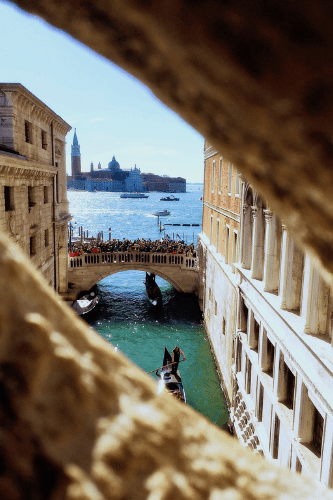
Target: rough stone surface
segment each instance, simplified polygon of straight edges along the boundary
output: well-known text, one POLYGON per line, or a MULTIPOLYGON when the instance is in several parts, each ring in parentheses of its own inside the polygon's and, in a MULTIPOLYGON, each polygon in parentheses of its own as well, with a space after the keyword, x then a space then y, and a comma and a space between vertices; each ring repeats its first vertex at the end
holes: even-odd
POLYGON ((298 241, 307 246, 326 269, 333 271, 332 249, 333 245, 333 206, 331 199, 333 147, 332 143, 333 121, 333 39, 332 24, 333 4, 324 0, 307 0, 300 2, 273 0, 269 2, 237 0, 233 1, 203 0, 199 1, 177 0, 162 1, 114 0, 61 1, 55 0, 15 0, 18 5, 43 17, 52 24, 62 29, 133 74, 149 86, 158 97, 182 116, 234 162, 247 179, 267 197, 272 207, 284 220, 298 241))
POLYGON ((97 500, 116 499, 209 499, 213 500, 248 499, 312 499, 319 495, 323 499, 333 499, 333 492, 320 488, 300 476, 293 477, 290 472, 277 468, 247 451, 225 433, 189 407, 174 400, 167 393, 157 394, 157 384, 100 337, 73 313, 46 285, 17 246, 4 236, 0 236, 0 394, 0 498, 4 500, 39 499, 97 500))

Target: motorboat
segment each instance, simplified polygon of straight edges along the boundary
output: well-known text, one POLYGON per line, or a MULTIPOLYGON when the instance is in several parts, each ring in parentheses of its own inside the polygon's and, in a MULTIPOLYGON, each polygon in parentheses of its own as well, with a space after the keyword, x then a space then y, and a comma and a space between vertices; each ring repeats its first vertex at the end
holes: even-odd
POLYGON ((79 315, 83 315, 93 310, 98 303, 100 299, 100 295, 95 295, 93 291, 90 295, 85 295, 73 302, 72 306, 79 315))
POLYGON ((154 216, 162 217, 163 216, 168 216, 170 215, 170 211, 166 210, 162 210, 164 211, 158 211, 153 213, 154 216))
POLYGON ((178 367, 179 361, 176 365, 172 364, 172 358, 166 346, 165 348, 163 362, 163 366, 155 371, 156 374, 159 378, 159 386, 158 393, 164 388, 177 399, 185 403, 186 403, 186 396, 185 392, 178 367))
POLYGON ((153 306, 157 306, 162 304, 162 295, 160 289, 157 284, 155 280, 155 274, 146 272, 146 278, 144 282, 146 289, 147 295, 150 302, 153 306))
POLYGON ((133 192, 135 193, 124 193, 120 195, 120 198, 130 198, 134 199, 143 198, 147 198, 150 196, 143 193, 139 193, 133 192))
POLYGON ((170 196, 164 197, 163 197, 159 200, 162 201, 179 201, 180 199, 181 198, 177 198, 173 195, 170 196))

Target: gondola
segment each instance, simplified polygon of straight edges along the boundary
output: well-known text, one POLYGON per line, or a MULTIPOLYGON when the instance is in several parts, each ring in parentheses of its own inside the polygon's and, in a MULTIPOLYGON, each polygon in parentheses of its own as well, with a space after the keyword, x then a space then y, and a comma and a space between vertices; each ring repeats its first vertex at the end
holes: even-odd
POLYGON ((162 295, 160 290, 155 280, 155 274, 146 272, 146 278, 144 282, 146 289, 146 291, 148 298, 152 305, 157 306, 162 304, 162 295))
POLYGON ((178 367, 178 363, 177 361, 176 366, 172 364, 172 358, 166 346, 165 349, 163 361, 163 365, 160 369, 156 370, 156 375, 159 377, 161 386, 166 388, 166 390, 176 398, 182 402, 186 403, 186 396, 185 392, 178 367))
POLYGON ((87 295, 82 296, 81 298, 73 302, 72 307, 73 307, 79 316, 83 315, 93 310, 98 303, 100 299, 100 295, 94 296, 96 295, 92 292, 89 296, 87 295))

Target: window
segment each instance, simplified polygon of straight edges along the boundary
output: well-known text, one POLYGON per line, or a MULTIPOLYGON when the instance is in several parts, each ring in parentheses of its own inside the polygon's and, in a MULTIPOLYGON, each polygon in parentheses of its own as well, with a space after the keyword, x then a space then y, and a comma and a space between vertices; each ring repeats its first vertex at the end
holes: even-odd
POLYGON ((258 413, 258 421, 261 422, 262 420, 263 407, 264 389, 262 383, 260 382, 259 388, 258 407, 257 409, 258 413))
POLYGON ((232 164, 233 163, 229 162, 228 167, 228 194, 231 195, 232 185, 232 179, 233 169, 232 164))
POLYGON ((217 219, 216 237, 216 251, 218 254, 219 250, 219 246, 220 230, 220 221, 221 220, 217 219))
POLYGON ((32 124, 30 122, 26 121, 25 122, 25 142, 32 144, 32 124))
POLYGON ((213 232, 213 215, 211 215, 210 224, 210 236, 209 241, 210 239, 210 244, 212 244, 213 232))
POLYGON ((215 178, 215 159, 212 164, 212 168, 211 185, 211 191, 214 192, 215 178))
POLYGON ((36 253, 36 238, 37 237, 33 236, 31 237, 30 238, 30 257, 34 256, 36 253))
POLYGON ((226 230, 225 247, 225 263, 228 264, 229 264, 229 240, 230 230, 229 226, 226 226, 226 230))
POLYGON ((315 408, 314 409, 314 413, 313 432, 313 436, 312 443, 315 450, 319 457, 321 456, 323 431, 324 420, 319 411, 315 408))
POLYGON ((239 197, 240 189, 240 180, 239 175, 237 169, 235 172, 235 197, 239 197))
POLYGON ((265 370, 264 370, 268 375, 273 376, 274 357, 275 355, 275 348, 271 341, 268 338, 266 339, 267 343, 267 360, 265 370))
POLYGON ((49 246, 49 229, 46 229, 44 232, 44 246, 45 248, 49 246))
POLYGON ((278 458, 279 442, 279 435, 280 425, 280 421, 277 415, 275 415, 274 433, 273 438, 272 457, 273 459, 277 459, 278 458))
POLYGON ((43 130, 41 130, 41 137, 42 149, 47 150, 47 136, 45 131, 43 130))
POLYGON ((247 394, 250 394, 251 390, 251 382, 252 368, 252 364, 249 358, 247 358, 247 371, 246 376, 247 374, 246 381, 246 390, 247 394))
POLYGON ((222 189, 222 174, 223 164, 223 160, 222 156, 219 160, 219 171, 218 188, 218 192, 220 193, 222 189))
POLYGON ((250 344, 250 348, 257 352, 258 352, 259 341, 260 325, 256 320, 257 319, 253 318, 253 335, 250 344))
POLYGON ((4 186, 4 190, 5 206, 5 211, 10 211, 14 210, 14 187, 6 186, 4 186))
POLYGON ((242 358, 242 344, 239 338, 238 337, 237 343, 237 347, 236 364, 236 371, 237 373, 241 371, 242 362, 241 364, 242 358))
POLYGON ((241 295, 240 299, 239 314, 239 330, 246 333, 247 332, 248 318, 248 308, 245 303, 244 299, 241 295))
POLYGON ((31 186, 28 186, 28 208, 30 212, 31 208, 35 206, 36 205, 35 198, 35 188, 31 186))
POLYGON ((49 191, 48 186, 44 186, 44 204, 47 204, 49 201, 49 191))
MULTIPOLYGON (((236 231, 234 231, 233 236, 232 256, 232 262, 233 264, 237 262, 238 260, 238 249, 237 245, 238 241, 238 235, 236 231)), ((233 272, 235 272, 235 268, 233 265, 233 272)))
POLYGON ((288 408, 293 409, 294 405, 294 400, 295 380, 295 376, 286 364, 284 364, 285 376, 285 380, 286 394, 284 403, 288 408))
POLYGON ((226 321, 224 317, 222 319, 222 334, 225 335, 226 333, 226 321))

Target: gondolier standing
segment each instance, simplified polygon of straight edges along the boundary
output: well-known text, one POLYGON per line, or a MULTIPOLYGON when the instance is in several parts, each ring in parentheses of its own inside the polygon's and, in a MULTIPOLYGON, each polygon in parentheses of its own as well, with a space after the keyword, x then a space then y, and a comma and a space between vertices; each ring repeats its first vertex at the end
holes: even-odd
POLYGON ((176 345, 172 352, 172 369, 171 373, 176 374, 178 366, 180 355, 184 356, 183 357, 183 361, 187 360, 186 359, 186 358, 183 351, 176 345))

